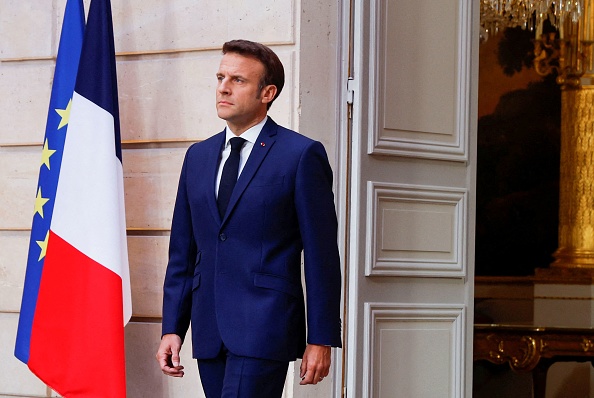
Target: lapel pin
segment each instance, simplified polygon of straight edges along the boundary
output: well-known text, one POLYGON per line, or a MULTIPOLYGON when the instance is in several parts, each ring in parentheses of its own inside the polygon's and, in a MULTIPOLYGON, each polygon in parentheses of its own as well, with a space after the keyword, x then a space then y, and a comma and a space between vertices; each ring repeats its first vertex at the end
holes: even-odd
POLYGON ((262 141, 260 145, 263 147, 265 147, 265 143, 263 142, 262 141))

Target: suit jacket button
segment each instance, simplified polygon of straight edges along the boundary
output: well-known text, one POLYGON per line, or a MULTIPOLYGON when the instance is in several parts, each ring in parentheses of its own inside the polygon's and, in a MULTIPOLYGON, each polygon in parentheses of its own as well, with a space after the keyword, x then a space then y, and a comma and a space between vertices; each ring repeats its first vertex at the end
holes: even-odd
POLYGON ((226 234, 222 233, 219 235, 219 239, 222 241, 225 241, 227 238, 226 234))

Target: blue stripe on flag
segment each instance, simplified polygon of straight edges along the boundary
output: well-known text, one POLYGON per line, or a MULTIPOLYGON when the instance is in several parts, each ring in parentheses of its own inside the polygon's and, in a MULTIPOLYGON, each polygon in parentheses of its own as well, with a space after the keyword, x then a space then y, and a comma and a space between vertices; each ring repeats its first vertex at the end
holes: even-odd
POLYGON ((15 350, 15 356, 26 364, 29 359, 31 330, 33 322, 44 261, 40 244, 43 245, 50 228, 55 196, 59 174, 67 128, 68 106, 73 94, 85 27, 84 16, 84 6, 82 0, 68 0, 66 5, 56 64, 44 139, 44 163, 41 164, 38 182, 37 196, 47 200, 41 207, 42 211, 36 211, 33 217, 26 273, 15 350))
POLYGON ((85 44, 82 54, 75 88, 76 92, 110 113, 114 117, 115 145, 116 156, 122 161, 119 112, 116 67, 111 5, 109 0, 91 2, 87 24, 88 28, 85 34, 85 44))

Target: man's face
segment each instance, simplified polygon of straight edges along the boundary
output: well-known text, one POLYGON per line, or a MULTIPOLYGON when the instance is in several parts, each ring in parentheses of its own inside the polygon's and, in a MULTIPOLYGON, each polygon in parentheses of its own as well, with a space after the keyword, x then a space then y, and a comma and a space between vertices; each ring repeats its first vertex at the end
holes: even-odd
POLYGON ((239 134, 260 121, 266 114, 266 104, 270 101, 265 94, 266 88, 259 90, 259 85, 264 72, 264 66, 259 60, 234 53, 228 53, 223 55, 217 75, 218 82, 216 93, 217 116, 227 121, 233 132, 239 134))

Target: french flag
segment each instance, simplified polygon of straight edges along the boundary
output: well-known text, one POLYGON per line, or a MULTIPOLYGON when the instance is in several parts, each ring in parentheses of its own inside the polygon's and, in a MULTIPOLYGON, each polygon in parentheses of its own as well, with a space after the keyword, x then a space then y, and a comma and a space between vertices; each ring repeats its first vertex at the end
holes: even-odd
POLYGON ((126 397, 124 327, 131 317, 131 300, 125 223, 123 177, 119 122, 117 83, 111 7, 109 0, 92 0, 85 29, 83 0, 67 0, 48 115, 35 207, 28 260, 15 352, 16 357, 28 365, 31 371, 55 391, 66 397, 126 397))

